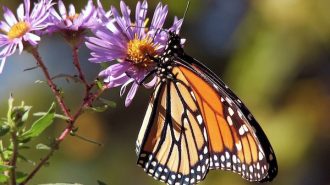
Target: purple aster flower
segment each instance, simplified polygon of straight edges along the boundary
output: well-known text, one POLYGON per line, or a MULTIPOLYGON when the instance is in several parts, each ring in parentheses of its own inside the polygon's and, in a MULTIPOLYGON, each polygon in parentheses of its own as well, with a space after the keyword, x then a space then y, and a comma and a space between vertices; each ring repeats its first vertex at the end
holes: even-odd
POLYGON ((72 3, 69 6, 67 10, 62 0, 58 0, 58 13, 53 7, 51 10, 50 21, 54 24, 48 28, 47 32, 49 33, 60 32, 64 38, 68 41, 70 45, 74 47, 78 47, 83 40, 87 29, 91 29, 99 24, 97 17, 97 11, 94 5, 92 0, 88 0, 87 4, 84 9, 83 8, 79 14, 72 3))
POLYGON ((105 11, 105 9, 103 7, 102 2, 101 4, 100 0, 97 0, 97 17, 99 18, 100 24, 108 23, 107 22, 111 19, 109 19, 112 15, 112 14, 111 10, 107 11, 105 11))
POLYGON ((15 17, 14 13, 9 9, 7 7, 3 7, 4 13, 4 21, 0 21, 0 29, 4 32, 0 34, 0 47, 3 49, 0 53, 1 62, 0 67, 0 74, 2 71, 7 57, 13 54, 18 48, 20 55, 23 50, 25 45, 29 45, 36 46, 40 40, 40 36, 36 32, 44 29, 50 24, 47 20, 49 14, 49 10, 53 4, 52 4, 51 0, 39 0, 37 4, 36 2, 31 12, 30 7, 30 0, 24 0, 24 3, 20 4, 17 10, 17 17, 15 17))
MULTIPOLYGON (((120 5, 122 15, 119 14, 116 8, 111 7, 112 18, 105 22, 103 27, 93 30, 95 37, 88 37, 86 44, 88 48, 92 50, 90 61, 95 63, 119 61, 106 69, 101 71, 99 75, 104 77, 108 87, 113 87, 122 86, 120 91, 121 97, 125 92, 128 85, 132 84, 125 101, 125 105, 128 107, 137 91, 139 84, 147 75, 154 68, 155 64, 149 56, 153 56, 160 55, 163 51, 166 45, 168 38, 168 33, 162 30, 168 12, 168 8, 160 3, 157 6, 151 22, 149 26, 148 25, 149 20, 146 16, 148 7, 147 1, 138 2, 136 6, 135 17, 135 22, 131 22, 130 15, 131 11, 127 5, 121 0, 120 5)), ((182 24, 182 20, 175 18, 173 26, 166 30, 178 33, 182 24)), ((144 84, 145 87, 150 88, 154 86, 157 80, 158 79, 154 76, 150 82, 144 84)))
POLYGON ((59 14, 53 7, 51 10, 51 14, 50 18, 54 25, 49 28, 50 33, 51 32, 58 31, 78 31, 88 29, 94 27, 95 25, 96 14, 95 7, 92 0, 88 0, 87 4, 84 9, 82 9, 80 13, 76 12, 75 8, 73 4, 70 4, 67 10, 62 0, 58 0, 58 8, 59 14))

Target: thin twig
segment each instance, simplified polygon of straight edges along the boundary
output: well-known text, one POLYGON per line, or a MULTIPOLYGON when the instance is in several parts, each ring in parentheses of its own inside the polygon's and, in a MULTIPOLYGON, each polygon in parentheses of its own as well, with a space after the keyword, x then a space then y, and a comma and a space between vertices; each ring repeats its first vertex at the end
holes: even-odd
POLYGON ((45 65, 37 49, 36 48, 32 48, 30 51, 31 53, 34 57, 37 63, 37 64, 42 70, 44 74, 48 84, 50 87, 55 96, 57 101, 61 108, 61 109, 65 115, 66 116, 70 118, 70 121, 68 122, 72 122, 72 117, 70 113, 69 109, 66 105, 62 96, 55 83, 53 82, 51 77, 46 66, 45 65))
POLYGON ((80 80, 82 81, 85 87, 86 92, 88 92, 90 90, 90 86, 86 80, 85 76, 82 70, 80 65, 78 51, 78 47, 74 46, 72 49, 73 55, 73 63, 78 72, 80 80))
MULTIPOLYGON (((84 109, 85 109, 91 106, 94 101, 103 93, 106 88, 105 86, 95 93, 90 95, 86 95, 86 99, 85 97, 84 101, 73 116, 73 119, 75 122, 84 111, 84 109)), ((69 124, 67 127, 62 133, 58 139, 56 140, 62 141, 66 136, 70 134, 70 133, 73 128, 73 124, 70 126, 69 124)))
POLYGON ((25 178, 23 182, 20 183, 20 185, 24 185, 28 183, 35 175, 40 169, 49 159, 52 156, 56 149, 56 147, 52 147, 50 151, 38 164, 29 175, 25 178))
POLYGON ((13 151, 12 157, 10 161, 9 165, 13 167, 10 170, 10 183, 11 185, 15 185, 17 184, 16 181, 16 165, 18 154, 18 143, 17 138, 16 131, 12 131, 11 133, 11 137, 13 146, 13 150, 12 153, 13 151))

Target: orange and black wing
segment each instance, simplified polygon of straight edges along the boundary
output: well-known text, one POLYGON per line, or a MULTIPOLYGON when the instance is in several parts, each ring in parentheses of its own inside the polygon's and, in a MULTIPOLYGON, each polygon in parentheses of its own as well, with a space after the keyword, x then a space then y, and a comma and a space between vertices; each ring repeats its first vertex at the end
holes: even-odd
POLYGON ((208 170, 210 157, 208 147, 208 138, 205 127, 198 104, 194 96, 186 85, 176 80, 166 80, 158 83, 152 96, 140 131, 138 136, 136 149, 138 157, 138 165, 142 167, 150 175, 156 179, 171 184, 194 184, 202 180, 205 176, 208 170))
POLYGON ((205 123, 209 142, 210 165, 209 169, 220 169, 229 170, 241 174, 242 177, 250 181, 260 181, 258 182, 270 181, 277 175, 277 164, 274 152, 266 136, 261 128, 250 112, 236 95, 213 73, 200 63, 189 56, 186 56, 179 59, 178 74, 183 75, 188 88, 192 91, 197 101, 197 105, 205 123))

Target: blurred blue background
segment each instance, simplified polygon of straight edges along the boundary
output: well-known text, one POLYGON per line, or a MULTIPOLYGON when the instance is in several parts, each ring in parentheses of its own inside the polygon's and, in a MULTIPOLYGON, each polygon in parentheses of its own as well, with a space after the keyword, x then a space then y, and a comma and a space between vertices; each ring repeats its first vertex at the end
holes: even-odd
MULTIPOLYGON (((246 104, 258 120, 273 146, 279 163, 279 175, 271 184, 278 185, 330 185, 330 179, 330 134, 330 21, 330 0, 192 0, 180 36, 187 38, 185 49, 188 54, 200 60, 221 77, 246 104)), ((152 91, 141 88, 130 107, 124 108, 124 98, 119 98, 119 89, 108 90, 103 96, 116 102, 118 106, 103 113, 87 113, 78 120, 79 134, 102 143, 102 148, 70 136, 63 142, 60 149, 52 158, 49 166, 42 169, 30 184, 62 182, 75 182, 83 184, 97 184, 95 180, 101 180, 111 185, 161 184, 146 175, 142 169, 136 166, 135 141, 152 91)), ((13 93, 16 103, 23 100, 29 105, 33 105, 33 112, 46 111, 53 100, 51 92, 46 84, 34 83, 35 81, 45 79, 39 69, 23 72, 23 70, 36 65, 31 56, 24 52, 22 55, 15 55, 9 58, 0 77, 0 117, 6 116, 8 94, 13 93)), ((70 47, 58 36, 41 38, 40 51, 52 75, 75 72, 71 60, 70 47)), ((206 185, 232 184, 239 185, 250 184, 235 174, 222 171, 211 171, 201 184, 206 185)), ((72 108, 76 108, 83 95, 82 86, 63 80, 57 80, 58 85, 65 91, 65 99, 72 108)), ((89 52, 84 46, 79 50, 83 69, 88 75, 88 80, 93 80, 100 70, 100 66, 88 62, 89 52)), ((170 25, 175 15, 182 17, 187 1, 162 1, 169 5, 168 25, 170 25)), ((56 122, 41 139, 33 143, 48 142, 49 138, 57 136, 66 125, 62 122, 56 122)), ((35 152, 23 151, 30 159, 37 161, 46 153, 41 151, 35 152)), ((0 5, 5 5, 14 10, 21 1, 15 0, 10 1, 0 0, 0 5)), ((104 7, 108 10, 110 3, 118 7, 119 0, 102 0, 104 7)), ((87 1, 65 1, 65 4, 74 3, 79 11, 87 1)), ((20 169, 28 171, 32 168, 31 164, 22 162, 20 169)), ((150 16, 158 1, 149 1, 150 16)), ((134 9, 136 1, 126 1, 134 9)))

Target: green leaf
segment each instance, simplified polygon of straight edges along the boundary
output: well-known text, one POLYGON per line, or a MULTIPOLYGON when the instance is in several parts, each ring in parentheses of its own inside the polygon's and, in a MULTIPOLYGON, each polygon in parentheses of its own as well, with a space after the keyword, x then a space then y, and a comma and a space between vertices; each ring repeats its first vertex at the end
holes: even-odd
POLYGON ((3 152, 2 150, 2 154, 3 154, 5 159, 10 159, 12 155, 12 151, 8 150, 4 150, 3 152))
POLYGON ((42 84, 47 82, 41 80, 37 80, 33 83, 38 84, 42 84))
POLYGON ((21 150, 25 149, 24 150, 32 148, 22 143, 19 143, 18 148, 21 150))
POLYGON ((21 172, 17 171, 19 172, 16 172, 16 179, 17 183, 19 183, 23 182, 28 175, 27 173, 21 172))
POLYGON ((11 94, 8 100, 8 105, 7 118, 8 124, 10 127, 14 127, 14 123, 12 119, 11 119, 13 104, 14 98, 13 100, 12 94, 11 94))
POLYGON ((103 112, 109 109, 110 108, 114 108, 116 107, 116 103, 113 101, 102 98, 99 98, 99 99, 103 104, 103 105, 96 107, 88 107, 87 109, 97 112, 103 112))
MULTIPOLYGON (((22 144, 24 143, 19 143, 18 146, 19 149, 22 150, 26 149, 30 149, 30 147, 26 145, 22 144)), ((13 143, 10 143, 9 148, 8 146, 7 150, 12 151, 13 149, 13 143)))
POLYGON ((0 172, 3 172, 11 169, 12 167, 13 166, 4 165, 0 164, 0 172))
POLYGON ((108 105, 109 108, 115 108, 117 106, 116 103, 116 102, 102 98, 99 98, 100 101, 106 105, 108 105))
POLYGON ((18 159, 19 159, 34 166, 36 163, 33 161, 20 154, 18 154, 18 159))
POLYGON ((0 173, 0 183, 6 183, 8 181, 9 177, 5 175, 0 173))
POLYGON ((10 131, 10 127, 7 125, 1 125, 0 128, 0 137, 4 136, 5 135, 10 131))
POLYGON ((104 112, 110 107, 107 105, 102 105, 104 106, 94 107, 90 107, 86 108, 88 109, 95 112, 104 112))
POLYGON ((98 180, 97 181, 98 185, 108 185, 102 181, 98 180))
POLYGON ((68 74, 59 74, 57 75, 52 78, 53 80, 58 78, 62 78, 66 79, 67 83, 68 82, 71 80, 75 83, 77 83, 81 81, 77 76, 73 76, 68 74))
MULTIPOLYGON (((70 118, 66 116, 59 114, 54 114, 55 118, 64 119, 62 120, 68 121, 70 118)), ((39 112, 37 113, 32 114, 35 116, 43 116, 47 114, 48 113, 42 112, 39 112)))
POLYGON ((47 114, 38 119, 37 121, 32 124, 31 128, 21 135, 19 138, 20 141, 28 140, 35 137, 39 136, 43 131, 51 125, 54 119, 55 115, 55 105, 53 102, 47 114))
POLYGON ((41 150, 48 150, 52 149, 48 146, 44 144, 41 143, 36 145, 36 149, 41 150))

